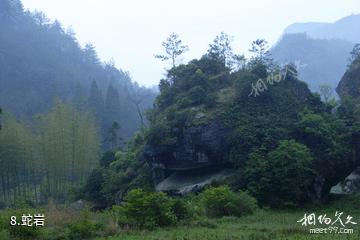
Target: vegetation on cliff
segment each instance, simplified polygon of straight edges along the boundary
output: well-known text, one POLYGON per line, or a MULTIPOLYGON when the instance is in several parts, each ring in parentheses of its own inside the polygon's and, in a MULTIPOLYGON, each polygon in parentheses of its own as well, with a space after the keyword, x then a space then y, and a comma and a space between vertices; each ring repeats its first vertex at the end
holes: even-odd
POLYGON ((166 178, 166 169, 187 168, 229 164, 238 170, 231 183, 235 189, 247 189, 259 198, 260 203, 273 206, 302 204, 308 201, 325 199, 331 187, 353 170, 358 157, 356 153, 356 143, 352 137, 354 129, 347 122, 339 111, 333 105, 322 102, 319 94, 312 94, 306 84, 298 79, 296 69, 291 64, 282 68, 273 64, 263 41, 259 40, 253 42, 253 57, 248 60, 237 61, 226 36, 222 35, 217 38, 205 55, 188 63, 173 67, 169 72, 166 79, 160 81, 160 94, 156 100, 155 109, 149 114, 151 125, 146 133, 144 155, 151 166, 163 169, 166 178), (302 178, 293 178, 294 174, 300 174, 302 178), (278 199, 270 199, 276 193, 278 199), (277 74, 282 78, 274 81, 277 74))

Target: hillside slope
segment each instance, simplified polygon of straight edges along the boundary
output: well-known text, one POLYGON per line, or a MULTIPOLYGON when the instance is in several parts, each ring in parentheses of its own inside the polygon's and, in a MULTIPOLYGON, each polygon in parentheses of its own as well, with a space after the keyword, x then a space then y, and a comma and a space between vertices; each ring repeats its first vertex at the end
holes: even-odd
POLYGON ((139 128, 140 123, 136 103, 142 111, 152 106, 155 95, 151 90, 143 88, 132 82, 128 73, 114 67, 112 63, 104 63, 100 61, 93 45, 88 44, 84 47, 80 46, 76 39, 75 34, 71 29, 65 31, 58 21, 51 22, 42 12, 25 12, 19 0, 0 0, 0 105, 3 109, 9 111, 19 117, 29 119, 39 113, 46 112, 53 103, 54 98, 58 97, 72 103, 78 108, 84 108, 95 109, 104 136, 113 122, 117 121, 121 127, 121 138, 128 138, 139 128))

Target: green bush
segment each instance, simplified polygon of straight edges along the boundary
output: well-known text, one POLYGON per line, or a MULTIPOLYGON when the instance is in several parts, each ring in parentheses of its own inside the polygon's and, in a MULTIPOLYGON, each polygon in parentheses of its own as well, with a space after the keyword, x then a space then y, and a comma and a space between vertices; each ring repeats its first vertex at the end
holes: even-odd
POLYGON ((12 237, 12 239, 37 239, 41 236, 42 232, 40 228, 38 227, 17 226, 16 226, 9 226, 7 229, 9 233, 12 237))
POLYGON ((310 151, 306 146, 293 140, 283 140, 285 141, 280 141, 279 146, 274 150, 267 154, 265 154, 260 151, 256 151, 251 154, 247 163, 246 164, 244 175, 248 183, 247 187, 252 194, 256 197, 261 204, 268 205, 275 207, 284 207, 296 206, 305 203, 308 197, 308 190, 312 183, 312 180, 314 176, 314 171, 312 167, 312 163, 313 159, 310 151))
POLYGON ((252 214, 257 208, 256 200, 245 192, 232 192, 228 186, 220 186, 218 187, 210 187, 200 194, 200 197, 204 205, 205 209, 207 215, 211 217, 234 216, 238 217, 250 214, 252 214))
POLYGON ((164 193, 156 192, 151 192, 145 191, 141 189, 133 189, 124 197, 124 203, 120 207, 116 207, 116 216, 118 216, 118 220, 120 225, 128 225, 132 227, 143 229, 152 229, 156 227, 168 226, 176 223, 177 219, 176 215, 174 211, 174 200, 168 197, 164 193))
POLYGON ((189 95, 191 100, 193 104, 199 104, 203 102, 207 95, 207 94, 204 88, 200 86, 195 86, 188 91, 188 95, 189 95))
POLYGON ((96 232, 96 228, 94 223, 93 223, 87 219, 83 219, 83 220, 72 223, 68 226, 68 230, 69 230, 68 236, 70 240, 86 239, 90 239, 95 236, 96 232))
POLYGON ((11 238, 9 233, 6 229, 2 229, 1 231, 0 229, 0 239, 3 240, 10 240, 11 238))
POLYGON ((175 215, 177 220, 181 220, 190 219, 192 218, 194 213, 193 214, 191 207, 190 209, 189 203, 184 200, 185 199, 178 198, 173 200, 172 209, 175 215))
POLYGON ((44 230, 40 227, 36 227, 20 226, 17 225, 13 226, 10 225, 10 217, 12 216, 16 216, 17 218, 17 222, 21 222, 21 215, 23 215, 19 212, 25 211, 24 212, 29 210, 15 210, 17 211, 2 212, 0 218, 0 239, 6 239, 8 238, 5 237, 11 236, 8 239, 30 239, 28 240, 35 239, 39 239, 41 235, 42 237, 43 231, 44 230))

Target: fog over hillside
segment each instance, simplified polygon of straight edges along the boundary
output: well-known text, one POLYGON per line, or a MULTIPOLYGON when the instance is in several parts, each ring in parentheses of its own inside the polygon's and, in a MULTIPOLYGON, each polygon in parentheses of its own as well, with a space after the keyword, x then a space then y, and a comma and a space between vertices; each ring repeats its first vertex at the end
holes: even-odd
POLYGON ((118 122, 120 126, 119 135, 124 139, 130 138, 134 132, 139 129, 140 121, 138 108, 142 112, 151 107, 156 94, 152 90, 140 86, 132 80, 129 72, 115 67, 114 61, 101 62, 94 45, 88 43, 83 47, 79 44, 76 34, 71 28, 66 30, 59 21, 49 19, 44 13, 37 11, 25 11, 21 2, 16 0, 0 0, 0 105, 3 109, 22 119, 32 120, 34 116, 49 111, 56 99, 71 103, 77 110, 94 110, 103 138, 106 138, 113 122, 118 122))

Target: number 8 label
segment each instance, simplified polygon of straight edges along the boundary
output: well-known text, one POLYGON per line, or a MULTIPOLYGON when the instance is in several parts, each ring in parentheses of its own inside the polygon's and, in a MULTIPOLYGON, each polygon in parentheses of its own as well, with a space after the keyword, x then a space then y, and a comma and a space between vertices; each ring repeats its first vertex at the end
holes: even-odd
POLYGON ((15 226, 17 224, 16 220, 16 216, 11 216, 10 219, 10 224, 11 226, 15 226))

